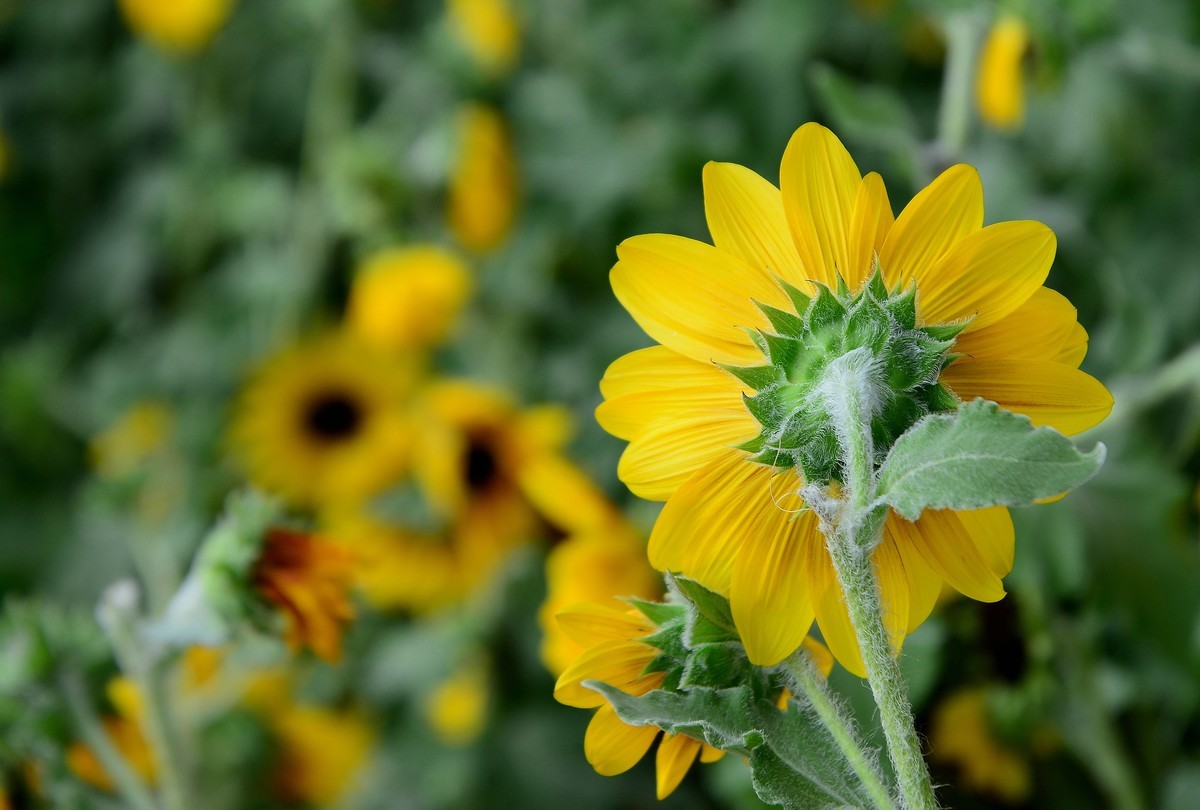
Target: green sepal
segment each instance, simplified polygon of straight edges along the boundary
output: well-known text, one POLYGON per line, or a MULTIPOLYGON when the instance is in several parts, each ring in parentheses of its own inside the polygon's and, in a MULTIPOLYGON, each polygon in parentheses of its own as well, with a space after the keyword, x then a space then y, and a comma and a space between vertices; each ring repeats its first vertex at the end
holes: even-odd
POLYGON ((780 368, 773 365, 751 366, 742 367, 724 364, 717 365, 756 391, 761 391, 786 381, 786 377, 780 368))
POLYGON ((916 309, 916 288, 914 283, 908 287, 904 292, 887 300, 884 304, 884 308, 901 328, 909 330, 916 329, 917 314, 916 309))
POLYGON ((974 320, 976 316, 972 315, 964 319, 957 321, 948 323, 932 325, 924 325, 919 328, 935 340, 954 341, 974 320))
POLYGON ((775 279, 792 303, 797 313, 804 313, 808 308, 811 301, 810 297, 803 292, 798 288, 780 277, 776 275, 775 279))
POLYGON ((837 324, 845 317, 846 308, 830 289, 824 285, 817 285, 817 294, 812 300, 804 314, 804 327, 808 332, 818 333, 830 328, 837 324))
POLYGON ((885 300, 889 297, 889 292, 881 272, 873 272, 864 288, 875 300, 881 302, 885 300))
POLYGON ((800 316, 794 313, 785 311, 755 300, 755 304, 764 314, 777 332, 789 336, 796 336, 801 334, 804 328, 803 321, 800 316))
POLYGON ((708 687, 721 688, 737 685, 746 679, 749 664, 739 643, 711 643, 695 646, 681 673, 679 682, 680 688, 708 687))
POLYGON ((759 332, 761 339, 765 346, 765 354, 771 364, 783 368, 789 368, 794 364, 801 351, 802 343, 796 338, 764 332, 759 332))
POLYGON ((683 619, 686 609, 683 605, 677 604, 655 602, 627 596, 621 599, 636 609, 657 626, 669 624, 674 621, 683 619))

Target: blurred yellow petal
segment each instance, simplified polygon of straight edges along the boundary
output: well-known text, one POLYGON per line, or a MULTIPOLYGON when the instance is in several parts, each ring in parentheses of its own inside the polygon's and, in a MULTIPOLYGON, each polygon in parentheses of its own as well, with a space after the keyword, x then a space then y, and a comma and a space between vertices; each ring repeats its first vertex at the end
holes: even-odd
POLYGON ((1071 333, 1053 360, 1073 368, 1078 368, 1085 358, 1088 349, 1089 339, 1087 331, 1080 324, 1076 323, 1073 328, 1071 333))
POLYGON ((591 719, 585 734, 584 747, 586 759, 600 775, 613 776, 629 770, 645 755, 659 733, 659 728, 652 726, 631 726, 622 722, 611 707, 605 702, 591 719))
POLYGON ((636 642, 618 640, 602 643, 587 650, 560 676, 555 686, 554 695, 559 702, 579 708, 591 708, 607 705, 599 693, 582 686, 583 681, 598 680, 630 694, 641 695, 661 685, 664 677, 662 672, 643 674, 644 670, 658 652, 652 647, 636 642))
POLYGON ((968 530, 956 513, 950 510, 926 510, 917 522, 909 522, 892 512, 888 518, 889 529, 896 542, 913 546, 933 570, 959 592, 977 601, 994 602, 1006 595, 1001 581, 979 549, 968 530))
POLYGON ((591 531, 619 519, 617 511, 591 479, 568 460, 556 454, 538 454, 521 465, 515 477, 522 492, 543 518, 556 528, 567 533, 591 531))
POLYGON ((780 168, 780 182, 787 219, 798 252, 805 277, 833 287, 840 270, 849 266, 848 234, 855 202, 862 179, 854 160, 834 133, 817 123, 806 123, 795 132, 787 145, 780 168))
POLYGON ((494 76, 502 75, 512 70, 519 56, 520 42, 520 27, 514 10, 507 0, 448 0, 447 7, 451 24, 456 35, 480 68, 494 76))
POLYGON ((822 545, 824 541, 818 527, 818 520, 811 510, 794 514, 775 507, 762 509, 759 524, 754 526, 737 552, 729 598, 734 620, 750 661, 758 666, 774 666, 796 650, 807 635, 814 616, 810 595, 804 578, 805 564, 811 545, 822 545))
POLYGON ((700 762, 707 764, 718 761, 725 756, 727 752, 721 749, 715 748, 706 744, 702 744, 700 756, 700 762))
POLYGON ((609 276, 616 297, 651 338, 676 351, 702 362, 753 364, 761 362, 761 354, 744 330, 768 325, 755 300, 782 308, 790 307, 790 301, 765 269, 753 267, 736 257, 707 244, 677 236, 654 234, 628 238, 617 249, 619 260, 609 276))
POLYGON ((1003 578, 1010 573, 1014 562, 1015 546, 1015 531, 1008 508, 1001 506, 982 509, 957 512, 957 515, 981 553, 997 576, 1003 578))
POLYGON ((953 351, 977 359, 988 358, 1030 360, 1054 360, 1075 330, 1077 313, 1075 307, 1062 295, 1045 287, 1039 287, 1027 301, 997 322, 979 329, 968 330, 957 339, 953 351))
POLYGON ((119 5, 131 29, 163 50, 174 53, 189 54, 202 50, 224 24, 232 9, 233 0, 120 0, 119 5))
POLYGON ((709 162, 703 169, 705 210, 709 229, 716 247, 737 256, 753 266, 767 270, 807 292, 812 290, 801 270, 800 259, 790 232, 780 191, 771 183, 752 171, 738 164, 709 162))
MULTIPOLYGON (((801 647, 808 653, 814 664, 817 668, 825 677, 829 676, 834 666, 835 660, 829 649, 823 644, 810 637, 806 637, 801 647)), ((786 699, 784 702, 784 708, 786 708, 786 699)))
POLYGON ((657 799, 662 800, 670 796, 682 781, 700 753, 702 743, 683 734, 664 734, 656 754, 657 799))
POLYGON ((1046 279, 1056 251, 1056 237, 1048 227, 1037 221, 1014 221, 994 224, 967 236, 954 245, 930 271, 918 278, 918 306, 920 317, 927 323, 951 322, 974 316, 966 331, 978 330, 1004 319, 1028 300, 1046 279))
POLYGON ((447 202, 447 219, 452 230, 464 246, 473 251, 486 252, 498 247, 507 237, 516 218, 519 199, 519 181, 515 154, 506 123, 498 111, 482 103, 467 103, 460 111, 458 117, 458 144, 450 179, 447 202))
POLYGON ((650 500, 665 500, 696 471, 727 449, 748 441, 760 432, 758 424, 744 408, 693 412, 674 418, 664 418, 644 430, 628 446, 622 455, 618 467, 618 476, 636 495, 650 500))
POLYGON ((875 171, 866 175, 858 189, 849 226, 848 262, 840 271, 850 289, 858 289, 869 277, 875 256, 879 254, 895 219, 882 178, 875 171))
POLYGON ((1025 22, 1015 16, 1004 16, 997 21, 986 38, 979 59, 975 85, 976 101, 982 119, 994 128, 1008 130, 1019 128, 1024 118, 1024 81, 1022 73, 1022 62, 1028 46, 1029 32, 1025 22))
POLYGON ((980 360, 957 362, 942 372, 942 380, 964 401, 980 397, 995 401, 1006 409, 1029 416, 1035 426, 1048 425, 1067 435, 1074 435, 1094 426, 1108 416, 1113 404, 1112 396, 1100 382, 1083 372, 1064 364, 1047 361, 980 360))
POLYGON ((892 285, 900 284, 905 287, 915 279, 924 279, 942 256, 959 240, 982 228, 984 215, 983 190, 977 171, 971 166, 960 164, 949 168, 915 196, 902 211, 889 231, 880 252, 880 259, 885 279, 892 285))

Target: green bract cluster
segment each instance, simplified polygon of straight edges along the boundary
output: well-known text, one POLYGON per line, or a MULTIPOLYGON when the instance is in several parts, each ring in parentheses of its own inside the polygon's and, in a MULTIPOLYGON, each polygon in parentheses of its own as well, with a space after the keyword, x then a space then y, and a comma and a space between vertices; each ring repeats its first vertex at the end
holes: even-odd
POLYGON ((740 447, 754 454, 752 460, 778 468, 797 467, 807 482, 824 483, 838 478, 840 467, 839 442, 821 389, 830 365, 841 356, 864 348, 875 359, 877 399, 871 425, 878 462, 900 435, 927 414, 955 410, 960 402, 938 382, 940 371, 955 358, 950 352, 957 336, 970 321, 937 325, 917 325, 915 285, 905 290, 889 290, 877 270, 859 292, 853 294, 840 280, 836 291, 820 284, 811 298, 780 279, 795 308, 793 313, 758 303, 774 329, 750 332, 768 362, 759 366, 725 368, 756 391, 744 397, 745 405, 762 427, 760 434, 740 447))

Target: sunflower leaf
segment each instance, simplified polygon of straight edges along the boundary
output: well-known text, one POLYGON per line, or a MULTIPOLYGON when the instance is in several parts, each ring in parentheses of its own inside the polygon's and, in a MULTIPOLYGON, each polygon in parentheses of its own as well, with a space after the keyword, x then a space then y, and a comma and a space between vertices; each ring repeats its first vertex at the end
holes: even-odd
POLYGON ((916 520, 925 509, 976 509, 994 505, 1021 506, 1064 493, 1083 484, 1097 472, 1105 458, 1105 446, 1099 443, 1090 453, 1081 453, 1068 438, 1048 427, 1035 428, 1027 417, 1003 410, 995 403, 979 399, 961 406, 956 413, 933 415, 924 418, 898 439, 881 468, 879 482, 879 503, 888 505, 908 520, 916 520))
POLYGON ((684 693, 658 689, 641 696, 632 696, 600 681, 583 681, 584 686, 602 694, 623 722, 635 726, 653 725, 670 733, 684 733, 723 750, 733 750, 746 754, 762 744, 762 732, 755 727, 754 699, 748 686, 740 686, 727 689, 693 688, 684 693))

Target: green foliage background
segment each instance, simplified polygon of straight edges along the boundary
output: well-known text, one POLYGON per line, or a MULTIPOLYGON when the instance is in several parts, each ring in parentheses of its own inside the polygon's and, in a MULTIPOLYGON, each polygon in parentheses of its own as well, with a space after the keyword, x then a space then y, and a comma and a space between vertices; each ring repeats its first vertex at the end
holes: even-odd
MULTIPOLYGON (((1095 481, 1063 502, 1018 513, 1017 565, 1003 603, 952 602, 907 643, 905 659, 923 732, 938 701, 962 685, 986 683, 1015 748, 1029 753, 1032 730, 1048 727, 1059 742, 1033 758, 1036 808, 1113 806, 1125 772, 1147 807, 1182 810, 1200 802, 1200 565, 1197 495, 1200 452, 1200 7, 1190 0, 1082 0, 1005 4, 1026 14, 1033 30, 1027 123, 1017 134, 991 132, 974 119, 961 155, 935 145, 944 53, 923 27, 957 9, 992 15, 996 4, 939 1, 886 4, 792 0, 521 1, 521 64, 508 79, 488 82, 475 71, 449 32, 441 2, 243 0, 213 45, 193 59, 171 59, 130 36, 111 2, 0 1, 0 125, 13 153, 0 205, 0 589, 90 610, 103 586, 130 571, 128 499, 89 475, 85 442, 141 397, 165 398, 177 409, 188 496, 155 546, 165 566, 187 558, 236 479, 221 441, 230 401, 252 362, 293 337, 339 317, 357 257, 393 240, 453 243, 442 218, 454 112, 460 100, 480 97, 498 105, 512 126, 524 199, 515 231, 497 252, 474 260, 480 292, 443 361, 448 369, 513 388, 526 402, 567 402, 583 427, 572 453, 647 528, 655 510, 630 498, 614 477, 620 444, 592 423, 599 376, 614 357, 648 342, 612 297, 605 277, 620 239, 642 232, 706 237, 699 172, 707 159, 740 162, 772 179, 790 132, 806 120, 824 121, 842 137, 864 171, 882 171, 897 209, 953 157, 979 167, 990 221, 1035 218, 1052 226, 1060 242, 1049 284, 1075 302, 1092 341, 1084 368, 1111 387, 1118 407, 1083 443, 1106 442, 1110 460, 1095 481)), ((485 634, 502 660, 493 719, 482 742, 466 751, 432 747, 414 719, 409 697, 438 675, 439 655, 458 628, 387 623, 356 627, 346 667, 316 674, 318 694, 357 694, 387 719, 367 807, 647 807, 654 804, 651 765, 615 780, 595 776, 582 758, 583 713, 556 705, 535 654, 542 572, 531 558, 502 584, 485 634)), ((690 778, 666 807, 754 807, 742 766, 733 757, 690 778)), ((870 728, 873 707, 860 683, 840 672, 841 687, 870 728)), ((218 730, 223 750, 256 750, 235 718, 218 730)), ((245 781, 249 758, 213 757, 217 777, 245 781)), ((947 788, 944 798, 953 807, 992 807, 989 798, 947 788)), ((935 766, 935 780, 954 784, 956 771, 935 766)))

